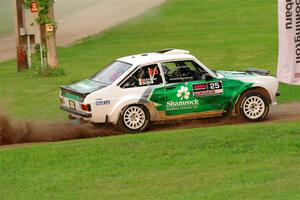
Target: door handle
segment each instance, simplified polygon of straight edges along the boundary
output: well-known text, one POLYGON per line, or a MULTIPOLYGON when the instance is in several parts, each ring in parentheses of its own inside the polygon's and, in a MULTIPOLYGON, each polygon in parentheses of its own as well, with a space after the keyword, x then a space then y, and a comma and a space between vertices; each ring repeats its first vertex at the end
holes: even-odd
POLYGON ((166 89, 175 89, 177 87, 175 86, 167 86, 166 89))

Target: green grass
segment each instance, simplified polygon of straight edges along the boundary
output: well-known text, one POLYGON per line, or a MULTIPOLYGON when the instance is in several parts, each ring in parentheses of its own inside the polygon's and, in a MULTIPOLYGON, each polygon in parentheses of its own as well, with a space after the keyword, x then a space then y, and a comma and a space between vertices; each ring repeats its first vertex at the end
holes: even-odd
MULTIPOLYGON (((247 1, 233 0, 227 1, 205 0, 170 0, 161 6, 136 19, 129 21, 107 31, 98 36, 87 38, 80 43, 67 48, 58 48, 60 67, 65 69, 67 76, 55 78, 32 78, 32 72, 16 73, 15 61, 0 63, 0 102, 7 112, 18 118, 60 120, 65 118, 65 114, 58 109, 58 97, 59 85, 68 84, 88 77, 106 64, 119 57, 135 53, 146 52, 169 47, 188 49, 210 68, 230 70, 245 70, 249 66, 268 69, 276 75, 277 55, 277 0, 255 0, 247 1)), ((282 103, 300 101, 300 87, 280 84, 282 96, 278 100, 282 103)))
MULTIPOLYGON (((131 135, 34 145, 20 148, 0 149, 0 190, 1 198, 10 199, 195 199, 256 199, 300 199, 300 121, 282 123, 237 125, 160 132, 135 135, 131 135)), ((66 71, 67 76, 48 78, 35 77, 33 69, 22 73, 16 73, 15 61, 0 62, 0 105, 13 116, 22 119, 60 120, 65 118, 65 113, 58 110, 58 85, 68 84, 86 78, 112 60, 121 56, 134 53, 147 52, 168 47, 189 49, 204 63, 214 69, 245 69, 249 66, 270 69, 275 75, 277 59, 277 0, 226 1, 208 0, 171 0, 139 18, 129 21, 98 36, 87 38, 80 43, 67 48, 59 48, 58 53, 61 67, 66 71)), ((282 84, 280 88, 283 96, 278 99, 280 103, 300 101, 300 87, 282 84)))
POLYGON ((253 199, 258 200, 275 199, 289 199, 294 200, 300 198, 300 130, 299 121, 284 123, 279 123, 275 125, 263 124, 238 125, 192 129, 102 138, 63 142, 51 144, 35 145, 13 149, 0 149, 0 195, 6 199, 137 199, 204 199, 208 200, 229 199, 253 199))

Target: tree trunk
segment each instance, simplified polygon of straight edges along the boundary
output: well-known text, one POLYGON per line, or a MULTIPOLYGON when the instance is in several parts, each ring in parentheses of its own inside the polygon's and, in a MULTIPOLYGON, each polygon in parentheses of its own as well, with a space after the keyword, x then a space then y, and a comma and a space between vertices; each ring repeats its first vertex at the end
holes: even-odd
MULTIPOLYGON (((46 31, 46 37, 47 55, 47 62, 49 67, 53 69, 58 68, 58 63, 56 49, 56 28, 54 26, 53 30, 54 31, 46 31)), ((54 16, 53 3, 49 8, 49 12, 48 14, 49 18, 53 20, 54 22, 54 16)), ((55 26, 54 24, 52 25, 55 26)))
POLYGON ((21 71, 28 68, 28 65, 26 55, 27 43, 26 36, 22 35, 21 34, 21 29, 19 28, 23 27, 23 21, 22 4, 22 0, 15 0, 15 25, 16 43, 16 47, 17 65, 17 70, 20 71, 21 71))

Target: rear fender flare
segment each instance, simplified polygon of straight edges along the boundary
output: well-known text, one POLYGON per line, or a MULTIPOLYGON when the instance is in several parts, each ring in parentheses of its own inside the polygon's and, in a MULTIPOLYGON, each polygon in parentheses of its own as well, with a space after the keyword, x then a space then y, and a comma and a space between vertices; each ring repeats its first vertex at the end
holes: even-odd
POLYGON ((108 116, 108 122, 115 124, 117 124, 118 119, 120 115, 124 108, 130 105, 136 104, 145 106, 148 110, 149 112, 149 108, 147 105, 149 101, 140 97, 141 96, 137 96, 133 95, 135 96, 127 96, 120 99, 115 105, 111 111, 108 116))

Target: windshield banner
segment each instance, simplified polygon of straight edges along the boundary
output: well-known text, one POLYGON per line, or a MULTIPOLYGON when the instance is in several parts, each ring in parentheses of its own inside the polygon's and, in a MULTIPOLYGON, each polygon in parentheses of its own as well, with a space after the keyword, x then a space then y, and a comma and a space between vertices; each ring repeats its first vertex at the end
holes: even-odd
POLYGON ((300 85, 300 0, 278 0, 278 8, 279 30, 279 51, 278 62, 277 77, 279 81, 290 84, 300 85))

